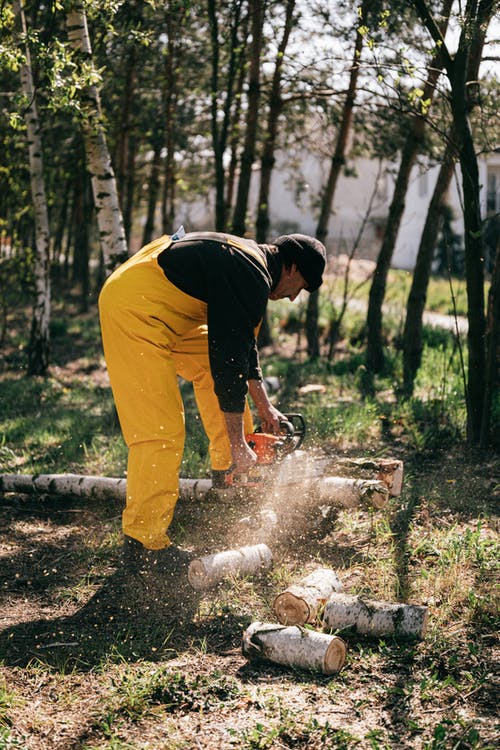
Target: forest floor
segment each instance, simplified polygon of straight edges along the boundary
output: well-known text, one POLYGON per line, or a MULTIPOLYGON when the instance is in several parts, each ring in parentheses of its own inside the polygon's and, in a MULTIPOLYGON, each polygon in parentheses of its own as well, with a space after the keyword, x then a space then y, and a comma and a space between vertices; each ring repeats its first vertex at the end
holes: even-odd
MULTIPOLYGON (((4 494, 0 506, 0 750, 15 748, 30 750, 204 750, 308 748, 434 750, 492 750, 500 745, 498 710, 498 577, 498 513, 500 494, 500 456, 473 457, 462 452, 418 452, 382 434, 379 445, 343 445, 339 440, 304 448, 311 463, 321 459, 328 474, 345 473, 345 460, 381 456, 405 461, 404 491, 378 511, 368 504, 327 514, 297 460, 295 482, 282 489, 272 487, 248 497, 209 497, 202 501, 179 501, 172 530, 173 540, 198 554, 264 540, 273 552, 273 566, 263 575, 229 579, 199 597, 191 615, 181 615, 177 593, 164 589, 152 604, 120 571, 121 503, 68 497, 4 494), (429 624, 423 639, 372 638, 347 631, 339 633, 347 645, 347 661, 340 674, 326 675, 244 658, 241 635, 252 621, 275 622, 271 606, 277 594, 319 566, 336 570, 346 592, 384 601, 409 602, 429 607, 429 624), (241 520, 264 509, 273 509, 279 518, 275 531, 250 529, 241 520)), ((56 371, 59 385, 70 391, 76 380, 106 387, 102 367, 90 368, 86 357, 70 359, 56 371)), ((20 377, 8 371, 0 374, 0 381, 20 377)))

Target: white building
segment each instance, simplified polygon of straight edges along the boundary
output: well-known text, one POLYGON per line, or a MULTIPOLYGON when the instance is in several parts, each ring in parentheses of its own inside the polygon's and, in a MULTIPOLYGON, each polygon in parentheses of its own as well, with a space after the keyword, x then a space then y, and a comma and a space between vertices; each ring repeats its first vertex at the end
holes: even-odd
MULTIPOLYGON (((338 181, 326 244, 331 255, 350 252, 355 242, 358 246, 355 257, 375 260, 380 249, 384 226, 392 197, 397 164, 381 164, 367 158, 359 158, 349 165, 349 175, 342 174, 338 181)), ((272 177, 270 205, 271 226, 269 238, 288 232, 299 232, 314 235, 318 217, 318 197, 327 177, 329 160, 323 163, 305 150, 300 162, 300 174, 289 171, 284 158, 278 158, 272 177)), ((414 265, 429 203, 440 166, 427 169, 415 165, 412 173, 392 263, 393 267, 411 270, 414 265)), ((500 151, 479 160, 482 217, 500 212, 500 151)), ((186 226, 186 230, 213 229, 213 207, 209 201, 180 206, 179 219, 186 226)), ((463 230, 460 171, 458 166, 448 192, 448 202, 454 217, 453 229, 462 236, 463 230)), ((259 170, 255 168, 252 180, 251 197, 251 216, 255 218, 259 175, 259 170)))

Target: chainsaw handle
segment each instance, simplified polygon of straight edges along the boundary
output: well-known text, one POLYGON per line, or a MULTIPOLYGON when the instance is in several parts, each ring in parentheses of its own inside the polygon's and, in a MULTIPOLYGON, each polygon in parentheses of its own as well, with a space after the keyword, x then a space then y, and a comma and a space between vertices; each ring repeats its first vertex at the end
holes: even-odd
POLYGON ((294 443, 293 450, 297 449, 302 445, 306 432, 306 423, 302 414, 298 413, 289 413, 284 415, 287 424, 291 426, 294 443))

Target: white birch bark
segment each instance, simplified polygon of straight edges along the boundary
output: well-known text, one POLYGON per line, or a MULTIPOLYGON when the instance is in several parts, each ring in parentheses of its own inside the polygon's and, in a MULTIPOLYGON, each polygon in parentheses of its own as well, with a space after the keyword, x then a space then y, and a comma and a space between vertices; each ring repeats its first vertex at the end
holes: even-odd
POLYGON ((351 628, 359 633, 378 637, 390 635, 405 637, 423 637, 427 626, 428 612, 426 607, 412 604, 383 602, 366 599, 360 596, 337 593, 333 593, 326 604, 323 615, 324 624, 330 628, 337 630, 351 628))
POLYGON ((350 508, 360 505, 364 500, 378 509, 383 508, 387 502, 389 497, 389 491, 387 487, 383 482, 376 480, 371 480, 355 479, 344 477, 326 477, 319 480, 317 484, 321 499, 326 500, 343 507, 350 508))
POLYGON ((302 625, 315 622, 320 611, 333 592, 341 592, 343 585, 335 571, 327 568, 319 568, 297 583, 290 586, 276 597, 273 604, 273 611, 279 622, 285 625, 302 625))
POLYGON ((196 559, 191 562, 188 569, 188 579, 191 586, 196 590, 203 590, 214 586, 222 580, 229 577, 251 575, 271 567, 272 561, 272 552, 264 543, 232 550, 226 550, 196 559))
POLYGON ((35 263, 35 296, 30 339, 28 373, 33 374, 45 374, 49 361, 49 333, 51 289, 50 284, 50 231, 43 170, 43 159, 41 131, 36 104, 35 90, 32 73, 30 52, 26 37, 26 24, 22 0, 14 0, 14 10, 19 28, 25 40, 24 44, 25 58, 20 67, 20 77, 22 90, 28 102, 25 114, 25 121, 29 154, 30 179, 35 221, 35 240, 36 244, 35 263))
POLYGON ((242 646, 243 655, 250 660, 267 660, 281 665, 301 668, 328 674, 339 672, 345 664, 346 656, 346 645, 340 637, 294 626, 286 626, 270 623, 254 622, 244 631, 242 646))
MULTIPOLYGON (((0 474, 0 492, 17 492, 23 494, 45 494, 71 496, 85 498, 126 500, 126 479, 96 476, 90 476, 67 474, 41 474, 35 475, 13 474, 0 474)), ((179 498, 194 499, 204 499, 211 487, 211 481, 202 479, 179 479, 179 498)))
MULTIPOLYGON (((86 110, 83 122, 87 167, 90 174, 101 247, 105 266, 107 273, 111 272, 117 261, 125 258, 128 253, 122 214, 120 207, 116 181, 107 144, 102 118, 99 90, 95 84, 90 84, 85 91, 86 110)), ((69 41, 73 49, 78 51, 91 62, 92 58, 92 50, 83 3, 76 0, 67 14, 66 23, 69 41)))

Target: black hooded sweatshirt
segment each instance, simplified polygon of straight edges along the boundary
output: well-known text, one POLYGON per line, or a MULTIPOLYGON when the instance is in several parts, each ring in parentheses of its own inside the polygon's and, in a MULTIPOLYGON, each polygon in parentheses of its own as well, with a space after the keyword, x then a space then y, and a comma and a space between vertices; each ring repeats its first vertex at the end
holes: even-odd
POLYGON ((158 263, 169 280, 182 291, 207 304, 207 316, 209 359, 215 390, 222 412, 243 412, 249 379, 262 379, 256 342, 256 333, 265 313, 269 293, 276 287, 280 277, 282 264, 280 256, 275 246, 257 245, 254 241, 227 234, 204 232, 187 233, 181 240, 176 240, 158 255, 158 263))

